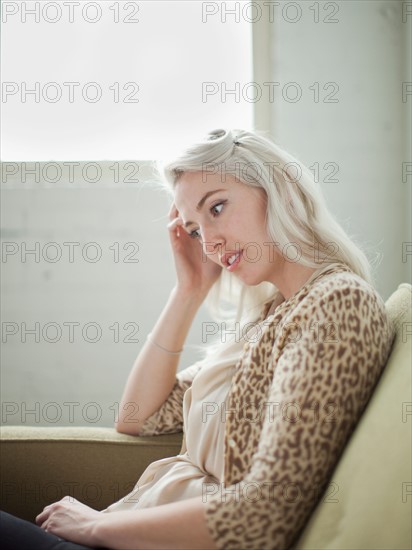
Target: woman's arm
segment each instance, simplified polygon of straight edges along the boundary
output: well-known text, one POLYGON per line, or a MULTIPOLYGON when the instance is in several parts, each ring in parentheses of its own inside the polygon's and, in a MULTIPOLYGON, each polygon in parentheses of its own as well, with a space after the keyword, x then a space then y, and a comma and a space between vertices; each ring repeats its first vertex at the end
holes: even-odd
MULTIPOLYGON (((233 484, 216 491, 210 491, 204 501, 206 522, 213 540, 222 548, 263 549, 282 550, 292 545, 329 483, 331 491, 327 495, 332 503, 345 488, 340 488, 330 479, 334 468, 373 391, 387 360, 394 334, 392 325, 387 317, 382 300, 366 286, 342 276, 333 289, 321 284, 306 301, 302 303, 280 325, 269 325, 269 329, 277 331, 267 340, 275 342, 270 358, 273 376, 267 398, 259 407, 257 416, 254 411, 249 424, 243 413, 244 407, 249 405, 249 395, 233 395, 226 407, 239 411, 239 416, 232 421, 233 445, 227 449, 226 459, 231 465, 233 484), (257 443, 253 453, 245 456, 242 447, 256 438, 257 443), (255 432, 257 417, 262 418, 262 429, 255 432), (245 460, 250 467, 245 475, 245 460)), ((242 365, 245 387, 254 383, 258 366, 251 359, 251 365, 242 365)), ((259 360, 263 354, 251 353, 255 360, 259 360)))
MULTIPOLYGON (((217 265, 203 254, 199 241, 191 238, 181 226, 183 222, 173 202, 170 208, 168 230, 176 270, 177 282, 162 313, 151 334, 152 340, 167 350, 178 351, 182 348, 195 315, 210 289, 221 273, 222 267, 217 265)), ((147 340, 138 357, 128 378, 120 404, 118 421, 116 427, 117 431, 136 436, 145 420, 158 410, 168 397, 176 382, 176 372, 180 356, 168 353, 147 340), (136 418, 137 411, 137 420, 130 421, 131 418, 136 418)))
POLYGON ((204 505, 200 496, 185 500, 139 510, 116 512, 101 515, 96 522, 94 530, 94 544, 109 548, 126 550, 175 549, 217 549, 216 545, 210 536, 204 515, 204 505))
MULTIPOLYGON (((139 429, 147 418, 162 405, 170 393, 176 381, 176 372, 180 356, 167 353, 149 341, 146 341, 135 362, 126 384, 119 407, 119 417, 115 427, 118 432, 134 435, 138 435, 139 429), (137 414, 133 414, 137 407, 137 414)), ((202 294, 196 295, 181 292, 175 287, 172 291, 164 309, 151 334, 152 340, 168 350, 177 351, 182 348, 195 315, 204 298, 202 294)))
POLYGON ((182 501, 166 504, 145 509, 104 513, 98 512, 90 508, 70 497, 65 497, 60 501, 45 508, 43 512, 36 517, 36 523, 46 531, 74 542, 94 547, 101 547, 120 550, 181 549, 213 549, 217 548, 210 536, 204 516, 204 505, 200 496, 182 501))

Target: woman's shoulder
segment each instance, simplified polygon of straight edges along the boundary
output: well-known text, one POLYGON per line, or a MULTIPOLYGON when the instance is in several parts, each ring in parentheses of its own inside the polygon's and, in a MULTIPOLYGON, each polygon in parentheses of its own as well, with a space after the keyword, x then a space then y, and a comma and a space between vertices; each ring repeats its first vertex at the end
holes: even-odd
POLYGON ((378 291, 367 281, 352 271, 349 267, 344 264, 337 264, 319 274, 308 286, 308 292, 303 295, 303 300, 306 300, 308 304, 317 302, 323 304, 330 302, 340 303, 347 309, 354 309, 359 310, 359 313, 366 313, 366 309, 358 309, 365 304, 375 304, 381 309, 385 308, 384 302, 378 291))
POLYGON ((338 323, 348 331, 351 327, 355 331, 363 327, 368 327, 390 340, 394 337, 395 329, 387 313, 384 301, 380 294, 371 284, 355 273, 344 264, 334 266, 328 273, 327 269, 321 276, 315 278, 302 294, 301 299, 296 302, 295 306, 290 309, 290 318, 298 320, 333 322, 338 323))
POLYGON ((271 304, 265 304, 260 320, 266 320, 270 318, 289 320, 300 318, 313 319, 317 317, 342 318, 351 315, 368 319, 378 316, 388 322, 384 301, 378 292, 371 284, 355 273, 344 263, 336 263, 317 270, 301 288, 290 298, 279 303, 278 299, 273 300, 271 304))
POLYGON ((378 291, 367 281, 355 273, 345 263, 335 263, 316 270, 306 283, 290 298, 279 303, 279 299, 275 298, 272 302, 265 304, 257 324, 292 327, 297 325, 303 329, 312 330, 314 325, 338 326, 349 335, 355 336, 359 330, 368 331, 371 326, 377 337, 391 341, 395 333, 395 328, 387 313, 384 301, 378 291))
POLYGON ((394 324, 387 312, 384 301, 376 289, 369 283, 345 266, 340 269, 336 268, 313 279, 302 291, 295 296, 296 300, 289 307, 275 315, 272 320, 277 334, 281 335, 280 344, 276 340, 273 345, 289 345, 300 346, 302 351, 307 346, 307 353, 317 357, 328 355, 339 358, 347 348, 355 354, 362 354, 377 357, 383 365, 394 340, 396 332, 394 324))

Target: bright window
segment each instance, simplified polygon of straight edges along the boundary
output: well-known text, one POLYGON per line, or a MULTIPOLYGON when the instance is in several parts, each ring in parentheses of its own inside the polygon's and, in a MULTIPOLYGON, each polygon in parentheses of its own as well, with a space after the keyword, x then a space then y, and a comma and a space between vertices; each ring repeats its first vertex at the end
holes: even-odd
POLYGON ((208 130, 219 127, 253 127, 253 89, 245 89, 245 83, 252 83, 252 25, 245 17, 230 16, 229 8, 241 2, 224 2, 228 15, 223 17, 218 2, 180 1, 149 1, 145 2, 107 1, 94 2, 70 1, 2 2, 2 161, 15 161, 155 159, 170 155, 183 142, 208 130))

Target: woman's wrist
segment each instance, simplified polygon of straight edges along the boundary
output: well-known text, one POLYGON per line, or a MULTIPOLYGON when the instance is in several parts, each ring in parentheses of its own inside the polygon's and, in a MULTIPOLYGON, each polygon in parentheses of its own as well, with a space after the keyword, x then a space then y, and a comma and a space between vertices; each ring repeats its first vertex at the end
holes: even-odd
POLYGON ((183 352, 183 348, 179 350, 173 351, 166 348, 162 346, 152 339, 152 336, 150 332, 147 336, 147 340, 153 345, 164 352, 170 355, 179 355, 183 352))
POLYGON ((197 289, 195 290, 190 290, 182 288, 177 285, 171 291, 172 296, 176 299, 181 303, 191 304, 198 308, 202 304, 206 297, 208 293, 197 289))
POLYGON ((107 519, 107 514, 100 512, 94 521, 91 528, 91 532, 90 536, 91 540, 88 544, 92 544, 93 546, 100 547, 104 547, 105 543, 107 542, 105 534, 105 523, 107 519))

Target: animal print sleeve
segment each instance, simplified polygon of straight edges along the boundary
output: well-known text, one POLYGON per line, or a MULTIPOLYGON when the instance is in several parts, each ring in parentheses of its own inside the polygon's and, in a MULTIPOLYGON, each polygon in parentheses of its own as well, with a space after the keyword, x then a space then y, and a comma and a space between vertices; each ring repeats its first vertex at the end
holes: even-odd
POLYGON ((387 360, 395 333, 391 322, 386 315, 382 298, 367 285, 340 285, 317 293, 316 298, 301 302, 284 328, 280 343, 277 336, 270 360, 275 362, 274 373, 262 421, 262 429, 247 473, 240 481, 226 487, 222 483, 218 491, 203 498, 205 519, 211 535, 218 549, 268 549, 277 550, 290 548, 304 527, 325 489, 332 498, 339 498, 339 487, 330 479, 334 468, 369 399, 387 360))
POLYGON ((200 361, 183 370, 177 372, 175 383, 169 395, 160 408, 145 420, 139 431, 139 435, 146 436, 180 432, 183 431, 183 398, 186 391, 191 385, 194 378, 201 368, 200 361))

